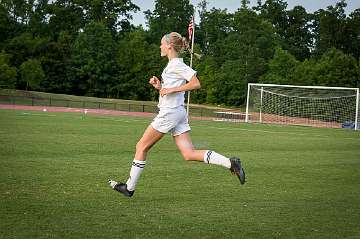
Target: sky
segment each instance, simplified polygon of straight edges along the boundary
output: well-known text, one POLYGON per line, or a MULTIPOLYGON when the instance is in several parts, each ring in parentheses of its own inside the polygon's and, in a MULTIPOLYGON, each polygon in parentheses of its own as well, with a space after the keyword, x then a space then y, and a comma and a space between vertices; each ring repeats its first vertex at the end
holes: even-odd
MULTIPOLYGON (((288 0, 288 9, 293 9, 294 6, 300 5, 304 7, 308 12, 312 13, 320 9, 326 9, 326 7, 331 5, 335 5, 338 0, 288 0)), ((132 14, 133 18, 132 23, 135 25, 142 25, 146 28, 146 20, 143 12, 149 9, 149 10, 153 11, 155 6, 155 0, 132 0, 133 3, 140 7, 140 11, 132 14)), ((233 12, 237 10, 240 6, 241 0, 207 0, 208 4, 208 9, 215 8, 225 9, 226 8, 229 12, 233 12)), ((355 9, 360 8, 360 0, 347 0, 346 14, 348 14, 355 10, 355 9)), ((190 0, 191 4, 192 4, 196 7, 201 0, 190 0)), ((250 0, 250 7, 257 5, 257 0, 250 0)))

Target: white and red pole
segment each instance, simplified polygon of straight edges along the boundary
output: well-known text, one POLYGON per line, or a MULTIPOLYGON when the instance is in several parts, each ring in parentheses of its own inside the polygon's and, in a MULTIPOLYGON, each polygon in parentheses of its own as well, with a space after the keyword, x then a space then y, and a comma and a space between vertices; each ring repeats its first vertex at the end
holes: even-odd
MULTIPOLYGON (((192 17, 191 21, 189 25, 189 29, 188 30, 190 34, 190 24, 191 26, 191 36, 189 33, 189 37, 191 41, 191 51, 190 66, 192 69, 193 61, 194 49, 194 45, 195 27, 195 7, 194 12, 194 13, 192 17)), ((188 91, 187 98, 187 115, 189 118, 189 114, 190 96, 190 91, 188 91)))

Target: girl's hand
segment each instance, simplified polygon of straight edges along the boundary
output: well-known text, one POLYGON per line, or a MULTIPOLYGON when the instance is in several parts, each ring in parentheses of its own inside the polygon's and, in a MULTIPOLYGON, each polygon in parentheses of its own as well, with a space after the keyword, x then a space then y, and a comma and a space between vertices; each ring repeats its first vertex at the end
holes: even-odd
POLYGON ((170 94, 175 92, 174 88, 162 88, 160 91, 160 95, 163 96, 170 94))
POLYGON ((154 75, 151 79, 150 77, 149 83, 155 88, 159 90, 161 89, 161 83, 159 79, 155 76, 154 75))

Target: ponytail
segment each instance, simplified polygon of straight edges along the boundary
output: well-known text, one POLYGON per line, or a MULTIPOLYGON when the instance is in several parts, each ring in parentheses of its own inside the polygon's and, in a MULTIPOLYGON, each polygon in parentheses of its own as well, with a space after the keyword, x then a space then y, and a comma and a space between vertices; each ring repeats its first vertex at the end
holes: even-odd
POLYGON ((182 52, 184 51, 188 51, 191 55, 191 52, 192 54, 189 43, 185 37, 182 37, 183 47, 182 48, 182 52))
MULTIPOLYGON (((182 53, 185 51, 190 52, 188 53, 192 54, 189 43, 186 38, 181 36, 179 33, 175 32, 172 32, 165 35, 165 39, 168 45, 170 45, 174 48, 176 52, 181 53, 182 53)), ((194 55, 198 58, 200 58, 202 56, 194 52, 194 55)))

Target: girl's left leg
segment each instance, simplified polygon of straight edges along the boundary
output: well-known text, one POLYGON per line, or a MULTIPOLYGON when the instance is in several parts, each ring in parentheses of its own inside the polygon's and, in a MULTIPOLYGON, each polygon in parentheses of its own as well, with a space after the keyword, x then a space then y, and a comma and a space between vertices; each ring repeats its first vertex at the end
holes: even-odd
POLYGON ((143 135, 136 145, 136 150, 129 177, 126 183, 128 191, 134 191, 137 181, 138 181, 141 174, 144 169, 147 156, 147 152, 164 136, 164 133, 159 132, 150 125, 149 125, 147 129, 145 131, 143 135))
POLYGON ((135 189, 136 184, 145 166, 146 158, 147 153, 153 145, 154 145, 162 138, 164 134, 156 130, 150 125, 145 131, 142 137, 136 145, 135 157, 132 163, 128 180, 124 183, 119 183, 113 180, 109 180, 110 186, 117 191, 122 192, 125 196, 129 197, 133 196, 135 189))

